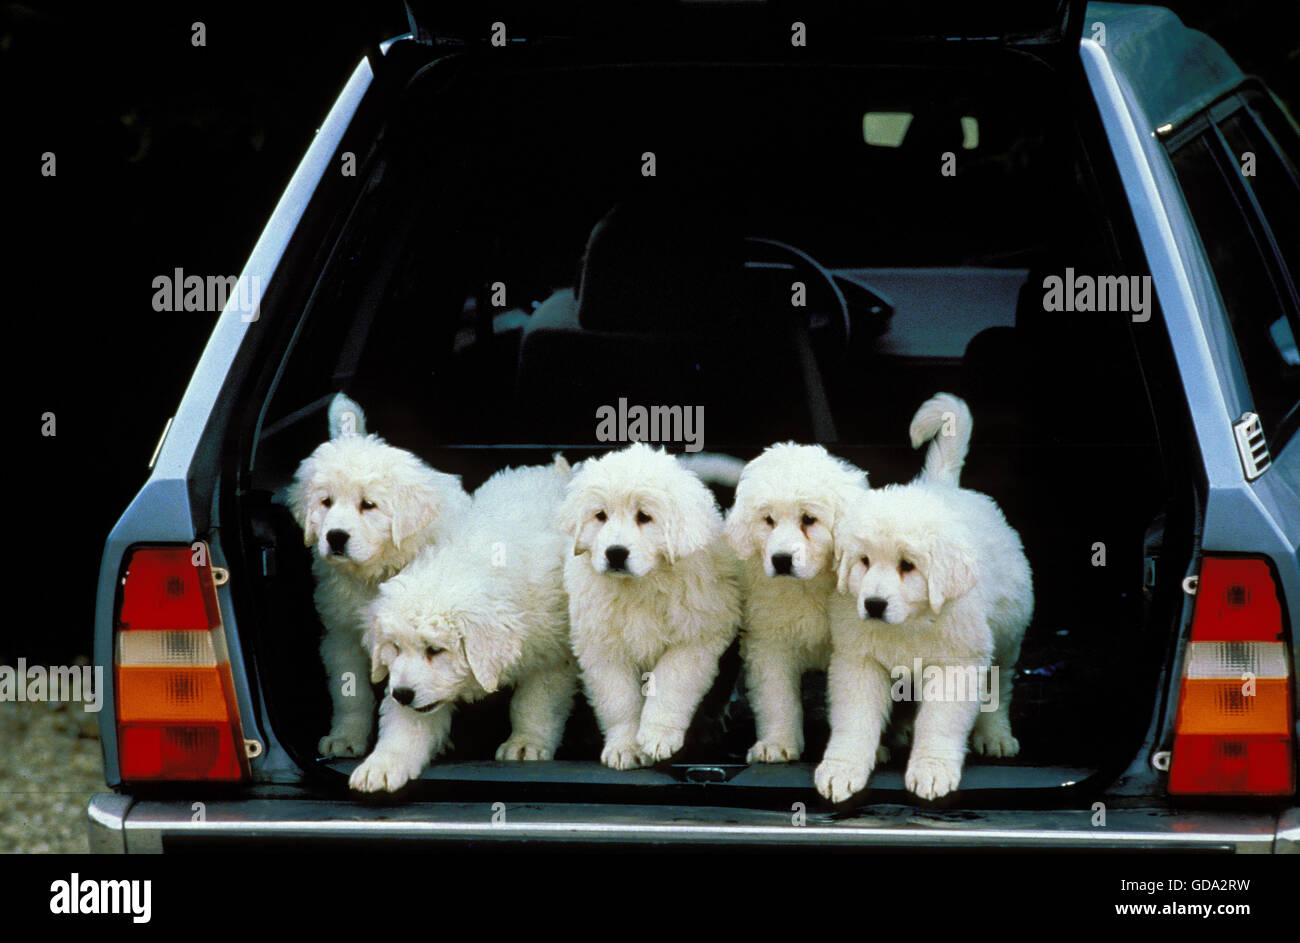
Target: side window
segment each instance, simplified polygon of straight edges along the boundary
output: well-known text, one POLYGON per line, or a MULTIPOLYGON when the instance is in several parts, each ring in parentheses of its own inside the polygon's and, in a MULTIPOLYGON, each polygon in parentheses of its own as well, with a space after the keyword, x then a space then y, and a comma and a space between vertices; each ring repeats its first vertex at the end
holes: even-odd
POLYGON ((1256 412, 1260 415, 1267 435, 1272 436, 1300 399, 1300 356, 1297 351, 1295 276, 1300 275, 1300 263, 1295 260, 1299 194, 1287 162, 1276 152, 1247 110, 1239 110, 1221 121, 1217 132, 1211 126, 1178 147, 1170 156, 1213 269, 1247 375, 1256 412), (1243 173, 1243 154, 1254 155, 1253 177, 1243 173))
POLYGON ((1300 292, 1300 136, 1275 103, 1263 96, 1247 96, 1250 116, 1256 120, 1250 124, 1251 140, 1258 141, 1260 149, 1269 153, 1268 162, 1274 162, 1278 172, 1267 177, 1258 172, 1249 182, 1258 191, 1270 224, 1273 228, 1288 269, 1293 288, 1300 292), (1267 147, 1270 142, 1276 150, 1267 147))
POLYGON ((1300 284, 1300 179, 1297 174, 1296 154, 1289 158, 1280 148, 1289 143, 1294 146, 1294 133, 1289 126, 1283 128, 1280 114, 1274 131, 1259 123, 1264 108, 1273 109, 1272 102, 1254 99, 1249 108, 1240 110, 1220 122, 1219 127, 1231 151, 1243 167, 1243 180, 1253 195, 1271 234, 1282 263, 1288 274, 1293 299, 1300 284))

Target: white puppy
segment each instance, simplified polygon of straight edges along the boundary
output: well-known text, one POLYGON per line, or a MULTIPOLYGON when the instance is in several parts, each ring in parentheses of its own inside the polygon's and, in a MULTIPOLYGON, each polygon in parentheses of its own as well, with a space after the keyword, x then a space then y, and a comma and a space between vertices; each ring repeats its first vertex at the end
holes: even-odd
MULTIPOLYGON (((747 762, 783 762, 799 760, 804 745, 801 682, 803 672, 827 669, 831 652, 828 606, 836 581, 833 553, 833 532, 845 508, 868 487, 866 472, 830 454, 822 447, 785 443, 771 446, 744 468, 725 527, 729 542, 745 562, 743 579, 745 607, 741 645, 749 700, 755 716, 758 740, 748 751, 747 762)), ((913 448, 930 441, 924 479, 956 483, 969 445, 972 418, 963 400, 941 393, 924 404, 913 418, 910 431, 913 448)))
POLYGON ((823 447, 784 443, 771 446, 744 468, 726 524, 726 538, 743 561, 744 614, 741 646, 748 696, 757 727, 757 740, 747 753, 747 762, 784 762, 798 760, 804 746, 801 681, 804 671, 825 670, 831 653, 826 603, 834 589, 833 528, 847 502, 867 488, 867 473, 829 454, 823 447))
POLYGON ((605 738, 601 761, 614 769, 630 769, 670 757, 679 751, 697 707, 716 676, 719 658, 735 637, 740 617, 740 593, 736 558, 722 537, 723 517, 707 485, 667 453, 636 442, 625 449, 583 463, 576 472, 558 516, 562 530, 573 537, 573 551, 564 568, 564 584, 569 595, 572 638, 587 694, 605 738))
POLYGON ((832 597, 830 612, 833 651, 828 676, 832 736, 814 779, 819 793, 840 803, 866 786, 894 700, 909 696, 919 702, 905 778, 907 788, 925 800, 943 796, 958 786, 969 738, 977 751, 994 756, 1014 756, 1020 748, 1011 731, 1009 713, 1013 671, 1033 606, 1030 569, 1019 538, 991 497, 969 490, 923 481, 864 492, 847 511, 836 536, 839 593, 832 597))
POLYGON ((287 495, 287 504, 303 532, 306 545, 314 548, 315 604, 325 631, 320 650, 326 670, 333 708, 330 730, 317 746, 324 756, 361 756, 366 750, 374 724, 375 699, 365 680, 369 674, 369 655, 362 646, 362 611, 376 596, 379 585, 402 570, 424 548, 445 539, 470 502, 457 477, 435 471, 410 452, 393 447, 374 435, 366 435, 364 413, 355 402, 339 393, 330 405, 330 438, 301 463, 287 495))
POLYGON ((550 760, 559 745, 577 687, 578 670, 568 643, 568 611, 562 583, 563 558, 569 543, 551 524, 572 471, 559 455, 553 465, 501 470, 474 493, 473 506, 450 541, 430 548, 400 574, 383 584, 367 612, 366 644, 371 653, 373 682, 388 678, 388 690, 380 708, 380 735, 374 751, 351 775, 351 788, 365 792, 398 790, 447 747, 454 703, 475 701, 501 688, 513 687, 510 736, 496 751, 496 760, 550 760))

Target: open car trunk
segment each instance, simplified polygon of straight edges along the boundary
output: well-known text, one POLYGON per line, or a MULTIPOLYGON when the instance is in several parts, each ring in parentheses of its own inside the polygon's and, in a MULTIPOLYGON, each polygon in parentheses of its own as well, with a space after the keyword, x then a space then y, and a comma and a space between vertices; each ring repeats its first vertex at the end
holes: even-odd
MULTIPOLYGON (((326 433, 325 405, 341 389, 363 404, 372 430, 474 488, 503 466, 544 463, 558 450, 573 462, 621 444, 596 440, 596 409, 620 403, 702 408, 704 449, 749 459, 774 441, 818 442, 868 471, 872 485, 908 481, 921 465, 905 441, 910 414, 938 390, 963 396, 973 410, 975 434, 962 485, 992 494, 1022 537, 1034 575, 1035 611, 1015 674, 1012 721, 1023 750, 1013 761, 968 760, 956 805, 1050 802, 1106 783, 1130 762, 1150 722, 1178 580, 1154 578, 1163 556, 1187 559, 1192 534, 1185 495, 1171 489, 1127 312, 1045 312, 1045 275, 1131 273, 1105 214, 1122 211, 1099 178, 1088 130, 1069 120, 1068 91, 1042 61, 1002 47, 911 51, 870 65, 706 65, 658 60, 612 65, 579 44, 458 52, 420 71, 405 89, 361 169, 370 183, 331 255, 281 363, 267 363, 252 409, 261 417, 245 447, 237 492, 240 552, 258 578, 243 597, 239 626, 273 733, 308 779, 341 789, 356 761, 315 757, 330 718, 307 548, 289 513, 272 498, 326 433), (589 232, 616 206, 624 215, 623 251, 583 258, 589 232), (577 312, 577 288, 606 292, 604 317, 595 328, 577 312), (806 286, 806 306, 791 306, 793 282, 806 286)), ((816 799, 811 776, 827 740, 824 676, 805 677, 805 762, 782 766, 746 765, 754 730, 734 644, 678 758, 654 769, 618 773, 599 765, 600 733, 581 693, 555 762, 505 764, 491 759, 508 732, 508 691, 456 709, 451 749, 402 795, 629 801, 681 801, 784 807, 816 799)), ((876 771, 862 801, 912 801, 902 786, 905 750, 876 771)))

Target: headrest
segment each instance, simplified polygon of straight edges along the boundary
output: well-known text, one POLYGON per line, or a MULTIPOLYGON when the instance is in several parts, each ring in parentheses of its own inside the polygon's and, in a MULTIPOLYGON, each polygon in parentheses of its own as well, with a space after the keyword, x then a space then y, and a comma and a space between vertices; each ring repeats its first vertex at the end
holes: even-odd
POLYGON ((586 247, 578 288, 578 321, 583 329, 619 333, 700 333, 732 323, 743 312, 743 237, 719 216, 676 201, 667 200, 654 203, 626 203, 617 205, 593 227, 586 247))
POLYGON ((1033 265, 1029 270, 1027 276, 1018 293, 1014 317, 1016 327, 1026 331, 1042 327, 1045 320, 1043 307, 1045 291, 1043 284, 1045 278, 1050 275, 1062 275, 1063 267, 1055 267, 1040 262, 1033 265))
POLYGON ((1024 333, 1035 335, 1038 343, 1051 343, 1051 339, 1069 338, 1069 344, 1086 344, 1090 342, 1111 343, 1110 337, 1099 329, 1104 326, 1115 325, 1116 319, 1112 313, 1086 310, 1048 310, 1044 307, 1049 289, 1043 283, 1051 276, 1061 281, 1062 300, 1070 299, 1064 307, 1073 308, 1073 299, 1078 288, 1066 277, 1072 274, 1074 280, 1084 277, 1091 279, 1114 273, 1105 267, 1090 263, 1086 257, 1076 261, 1037 262, 1030 268, 1025 282, 1019 292, 1015 316, 1016 327, 1024 333))

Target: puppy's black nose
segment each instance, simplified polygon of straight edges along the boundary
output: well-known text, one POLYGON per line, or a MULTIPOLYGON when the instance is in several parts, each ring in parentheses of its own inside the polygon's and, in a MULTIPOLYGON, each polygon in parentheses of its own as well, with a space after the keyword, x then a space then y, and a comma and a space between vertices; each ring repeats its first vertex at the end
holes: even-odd
POLYGON ((392 697, 401 705, 408 706, 413 702, 415 694, 414 689, 407 687, 398 687, 392 690, 392 697))
POLYGON ((332 552, 336 554, 342 554, 345 550, 350 536, 348 532, 338 529, 327 531, 326 538, 327 542, 332 552))
POLYGON ((616 545, 608 547, 605 554, 610 569, 618 570, 622 570, 626 569, 626 564, 629 554, 629 550, 625 547, 616 545))
POLYGON ((792 555, 787 553, 772 554, 771 560, 774 573, 778 575, 789 575, 792 573, 793 561, 792 555))
POLYGON ((883 618, 887 605, 887 600, 878 597, 874 597, 864 600, 864 609, 868 618, 875 619, 879 619, 883 618))

